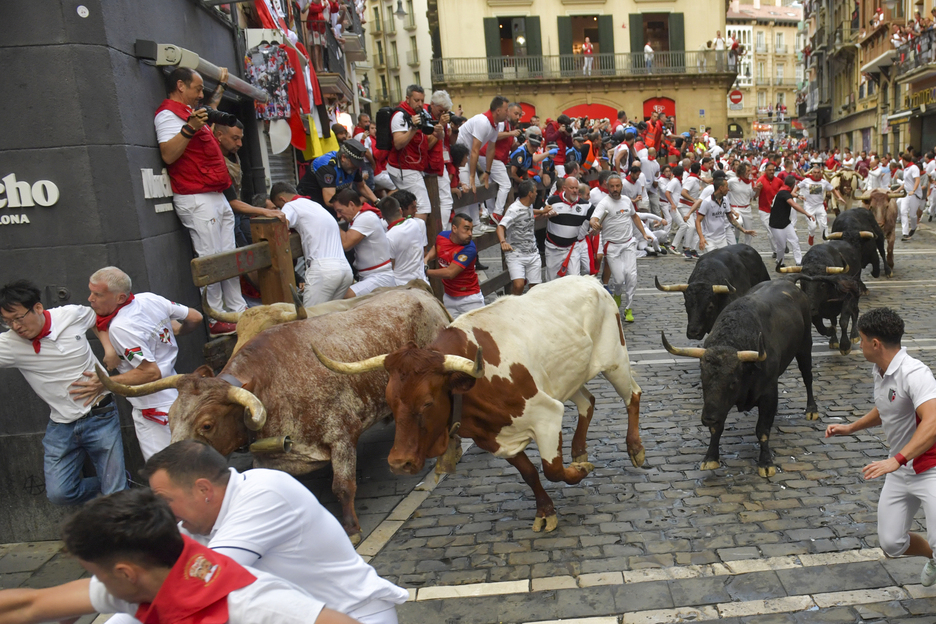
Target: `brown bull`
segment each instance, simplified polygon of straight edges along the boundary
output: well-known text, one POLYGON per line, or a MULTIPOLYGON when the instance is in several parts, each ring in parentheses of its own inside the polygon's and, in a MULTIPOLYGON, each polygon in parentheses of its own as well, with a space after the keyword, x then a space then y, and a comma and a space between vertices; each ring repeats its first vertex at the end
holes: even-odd
POLYGON ((191 438, 206 442, 225 455, 260 437, 266 443, 252 446, 255 466, 282 470, 296 476, 332 463, 334 473, 333 490, 342 505, 343 526, 354 542, 360 539, 360 527, 354 507, 357 439, 367 428, 392 413, 384 397, 389 375, 382 370, 350 378, 336 376, 323 367, 306 345, 318 344, 345 359, 353 360, 371 357, 408 344, 427 346, 450 321, 445 309, 431 294, 419 289, 393 289, 362 301, 353 309, 275 326, 258 334, 231 358, 216 378, 206 365, 189 374, 174 376, 139 386, 116 385, 100 370, 101 381, 113 392, 127 396, 140 396, 175 386, 180 394, 168 413, 173 442, 191 438), (273 445, 268 440, 288 436, 292 442, 291 452, 284 452, 282 441, 273 445))
POLYGON ((595 467, 588 461, 586 437, 596 401, 584 385, 600 373, 610 382, 627 407, 626 449, 635 467, 644 464, 644 451, 638 430, 640 389, 632 376, 617 304, 595 278, 570 276, 541 285, 522 296, 505 297, 488 306, 460 316, 425 349, 412 344, 364 361, 347 363, 330 359, 322 353, 334 355, 330 349, 318 343, 315 353, 333 371, 353 375, 381 369, 390 372, 386 393, 396 421, 396 436, 388 460, 393 471, 412 474, 421 470, 426 460, 454 449, 455 433, 473 439, 479 447, 511 462, 532 489, 537 503, 533 531, 552 531, 558 525, 554 505, 539 480, 538 471, 523 450, 535 440, 547 480, 578 484, 595 467), (565 400, 575 403, 579 415, 571 446, 571 464, 563 463, 562 423, 565 400))
POLYGON ((886 262, 892 269, 894 266, 894 249, 896 229, 896 222, 898 215, 898 208, 896 199, 905 195, 904 191, 888 191, 884 189, 873 189, 866 194, 855 198, 866 202, 883 232, 887 243, 886 247, 887 251, 886 262))
POLYGON ((832 202, 834 213, 837 215, 844 211, 852 208, 853 201, 860 182, 864 178, 854 170, 848 169, 842 169, 833 173, 827 170, 825 173, 826 177, 830 179, 833 189, 838 190, 844 201, 843 205, 832 193, 832 202))

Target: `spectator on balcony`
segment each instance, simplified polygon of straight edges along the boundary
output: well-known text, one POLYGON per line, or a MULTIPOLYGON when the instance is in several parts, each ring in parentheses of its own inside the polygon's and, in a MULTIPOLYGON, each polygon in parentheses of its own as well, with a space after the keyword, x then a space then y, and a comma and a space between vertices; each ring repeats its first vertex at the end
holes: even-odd
POLYGON ((727 43, 719 30, 717 30, 715 39, 712 41, 716 56, 716 62, 717 72, 725 71, 726 63, 726 53, 727 43))
POLYGON ((310 0, 307 12, 307 24, 310 34, 312 44, 313 56, 313 64, 316 71, 320 73, 323 69, 323 47, 326 43, 325 27, 327 23, 324 16, 325 6, 324 0, 310 0))
POLYGON ((590 41, 590 37, 585 37, 585 41, 582 47, 582 53, 584 60, 583 75, 587 76, 591 76, 592 72, 594 48, 590 41))
POLYGON ((712 51, 713 42, 710 40, 701 45, 697 60, 697 69, 698 73, 705 73, 707 70, 708 58, 712 51))
POLYGON ((423 87, 414 84, 407 86, 405 100, 401 102, 391 119, 391 130, 393 138, 393 145, 390 151, 387 170, 395 186, 399 189, 411 191, 417 198, 418 208, 417 218, 427 219, 431 211, 429 196, 422 176, 429 165, 429 153, 441 136, 442 127, 437 133, 428 134, 421 131, 423 106, 425 97, 423 87))
POLYGON ((645 67, 648 73, 652 73, 652 68, 654 55, 654 51, 651 45, 649 40, 647 40, 644 47, 644 55, 645 67))

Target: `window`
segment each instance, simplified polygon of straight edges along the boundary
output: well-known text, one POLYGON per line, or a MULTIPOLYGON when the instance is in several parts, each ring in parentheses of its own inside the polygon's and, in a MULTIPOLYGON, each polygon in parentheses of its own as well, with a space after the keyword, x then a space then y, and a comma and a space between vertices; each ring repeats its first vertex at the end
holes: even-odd
POLYGON ((381 86, 381 94, 386 94, 381 96, 382 97, 389 98, 387 80, 385 75, 381 74, 379 77, 381 86))
POLYGON ((766 108, 766 91, 757 91, 757 104, 758 108, 766 108))
POLYGON ((777 48, 782 49, 784 45, 784 33, 782 32, 777 32, 776 35, 776 44, 777 48))
POLYGON ((419 71, 415 71, 413 74, 414 78, 414 84, 418 84, 420 85, 422 84, 419 71))
POLYGON ((762 61, 757 63, 757 79, 762 81, 765 77, 765 65, 762 61))
POLYGON ((410 48, 414 53, 417 52, 417 40, 415 36, 411 36, 410 39, 410 48))
POLYGON ((763 31, 757 31, 756 36, 756 48, 760 51, 765 48, 765 37, 763 31))
POLYGON ((381 19, 381 12, 379 6, 375 6, 373 9, 375 26, 376 30, 380 31, 381 19))
POLYGON ((392 66, 397 66, 398 61, 399 61, 397 44, 396 41, 391 41, 390 44, 391 48, 391 52, 389 60, 392 66))
POLYGON ((384 52, 383 45, 381 41, 376 41, 377 53, 377 57, 378 65, 381 66, 385 64, 384 57, 384 52))
POLYGON ((594 49, 594 54, 601 53, 599 39, 598 16, 572 16, 571 19, 573 50, 573 54, 581 54, 585 38, 588 38, 594 49))
POLYGON ((784 79, 784 72, 785 68, 782 64, 776 66, 776 76, 778 84, 782 84, 782 80, 784 79))
POLYGON ((394 76, 393 79, 396 92, 395 95, 395 99, 400 100, 404 97, 401 85, 400 76, 394 76))
POLYGON ((406 10, 408 14, 408 21, 415 20, 415 14, 412 0, 406 0, 406 10))
POLYGON ((777 94, 777 103, 780 104, 784 104, 785 106, 785 98, 786 94, 783 92, 781 92, 777 94))
MULTIPOLYGON (((522 17, 511 18, 498 18, 499 23, 501 56, 527 56, 526 22, 526 18, 522 17)), ((413 50, 417 49, 414 43, 413 50)))
POLYGON ((643 14, 644 39, 649 42, 653 50, 657 52, 670 51, 669 14, 664 13, 660 14, 649 13, 651 14, 643 14))

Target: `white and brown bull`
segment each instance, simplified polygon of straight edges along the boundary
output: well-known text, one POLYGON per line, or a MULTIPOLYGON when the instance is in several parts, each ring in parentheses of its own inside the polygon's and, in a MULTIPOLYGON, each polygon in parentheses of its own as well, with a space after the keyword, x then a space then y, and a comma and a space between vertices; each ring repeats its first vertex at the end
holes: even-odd
POLYGON ((862 195, 856 196, 856 198, 866 203, 868 208, 873 214, 875 219, 883 232, 886 243, 886 261, 890 268, 894 268, 894 249, 898 211, 897 198, 903 197, 907 194, 904 190, 896 191, 889 191, 885 189, 873 189, 862 195))
POLYGON ((460 316, 424 349, 412 343, 384 355, 351 363, 338 362, 325 356, 339 357, 329 346, 316 342, 315 351, 325 365, 337 373, 357 374, 386 369, 390 375, 386 393, 396 421, 396 436, 388 461, 393 471, 410 475, 421 470, 427 458, 440 456, 453 447, 454 433, 473 439, 479 447, 503 458, 517 468, 537 499, 533 531, 551 531, 558 525, 554 505, 540 482, 537 470, 523 450, 535 440, 547 480, 576 485, 595 467, 587 459, 586 436, 596 402, 584 384, 602 373, 623 399, 628 411, 627 450, 635 467, 643 464, 644 452, 639 433, 639 399, 641 391, 632 375, 618 308, 614 301, 594 277, 567 277, 538 286, 522 296, 500 298, 493 304, 460 316), (571 444, 571 465, 563 465, 562 422, 565 401, 572 400, 580 414, 571 444))
POLYGON ((834 172, 825 169, 824 173, 825 177, 830 180, 833 190, 838 191, 844 201, 844 204, 838 201, 834 192, 831 195, 831 200, 834 212, 836 216, 842 212, 852 208, 853 201, 860 182, 864 179, 857 171, 850 169, 841 169, 834 172))
POLYGON ((361 301, 352 309, 274 326, 258 334, 233 355, 217 378, 207 365, 190 374, 176 375, 147 384, 128 386, 113 383, 100 369, 97 373, 108 390, 126 396, 141 396, 172 387, 180 392, 168 415, 173 442, 190 438, 204 441, 226 455, 258 438, 261 443, 251 445, 255 466, 282 470, 298 476, 331 463, 334 471, 333 490, 342 505, 343 526, 353 541, 359 540, 361 531, 354 507, 357 440, 361 434, 379 420, 392 414, 385 397, 389 374, 381 369, 352 378, 338 377, 324 368, 307 346, 315 343, 342 358, 352 360, 372 357, 408 345, 427 346, 451 320, 439 301, 422 289, 392 289, 361 301), (292 441, 291 450, 284 449, 284 437, 292 441))

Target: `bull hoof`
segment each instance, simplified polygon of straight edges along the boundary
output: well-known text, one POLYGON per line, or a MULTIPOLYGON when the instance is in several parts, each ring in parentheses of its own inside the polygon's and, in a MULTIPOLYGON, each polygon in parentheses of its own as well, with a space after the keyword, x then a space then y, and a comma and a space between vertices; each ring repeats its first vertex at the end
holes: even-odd
POLYGON ((362 540, 362 535, 361 531, 356 533, 350 534, 348 535, 349 539, 353 546, 357 546, 362 540))
POLYGON ((840 349, 840 354, 844 356, 850 355, 849 354, 851 350, 849 345, 848 347, 840 349))
POLYGON ((720 466, 720 462, 716 460, 710 461, 704 461, 700 466, 700 470, 717 470, 720 466))
POLYGON ((758 474, 762 477, 767 478, 775 476, 776 472, 776 466, 769 466, 767 467, 758 467, 758 474))
POLYGON ((586 463, 588 460, 588 456, 587 452, 573 457, 573 462, 576 463, 586 463))
POLYGON ((545 532, 551 532, 555 530, 558 524, 558 518, 556 514, 554 514, 547 517, 537 517, 534 519, 533 530, 535 532, 542 532, 545 527, 545 532))
POLYGON ((806 419, 811 421, 814 420, 819 420, 820 416, 818 412, 819 411, 810 411, 808 409, 805 415, 806 419))
POLYGON ((636 454, 628 450, 628 454, 631 460, 634 467, 640 467, 644 465, 645 459, 645 449, 641 448, 636 454))
POLYGON ((829 345, 830 350, 834 350, 839 348, 839 343, 837 342, 830 342, 829 345))
POLYGON ((584 476, 594 471, 594 465, 589 462, 580 462, 576 461, 571 463, 570 467, 584 472, 584 476))

